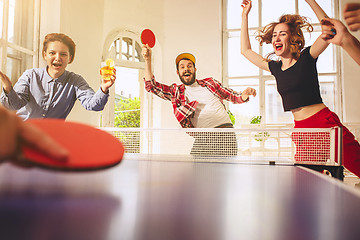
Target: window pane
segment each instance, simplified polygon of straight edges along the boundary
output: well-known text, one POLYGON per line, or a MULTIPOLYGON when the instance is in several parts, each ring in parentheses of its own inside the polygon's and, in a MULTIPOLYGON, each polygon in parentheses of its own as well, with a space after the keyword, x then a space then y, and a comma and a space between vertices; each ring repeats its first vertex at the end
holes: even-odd
MULTIPOLYGON (((257 67, 245 58, 240 52, 240 39, 239 32, 235 32, 238 34, 232 33, 232 35, 228 40, 228 76, 230 77, 243 76, 251 76, 258 75, 259 73, 259 68, 257 67)), ((252 47, 254 51, 258 52, 258 45, 259 45, 254 36, 254 32, 250 32, 250 40, 252 47)))
POLYGON ((11 48, 8 48, 8 55, 6 65, 7 67, 6 71, 6 75, 10 78, 13 83, 15 83, 21 75, 26 69, 32 68, 33 64, 33 57, 31 56, 18 51, 11 48))
POLYGON ((109 50, 109 58, 116 59, 120 60, 120 53, 119 55, 120 49, 120 40, 119 38, 115 40, 110 46, 108 52, 109 50))
POLYGON ((320 90, 323 101, 327 107, 334 111, 335 107, 335 76, 320 76, 319 78, 320 86, 320 90))
POLYGON ((313 44, 321 33, 316 31, 315 27, 314 30, 314 31, 310 33, 306 31, 303 31, 305 42, 305 47, 313 45, 313 44))
MULTIPOLYGON (((319 22, 315 14, 309 5, 304 1, 298 1, 299 3, 299 14, 303 16, 308 17, 311 21, 311 23, 319 23, 319 22)), ((315 2, 317 2, 329 17, 334 17, 334 13, 333 8, 334 10, 333 1, 325 0, 318 0, 315 2)))
MULTIPOLYGON (((241 28, 241 18, 242 10, 241 3, 242 5, 242 0, 228 0, 227 3, 227 28, 230 29, 237 29, 241 28)), ((258 20, 258 2, 259 1, 256 0, 252 1, 252 8, 250 13, 249 14, 249 27, 256 27, 259 25, 258 20)))
POLYGON ((20 76, 21 76, 20 63, 19 61, 11 58, 7 58, 6 73, 6 74, 9 78, 13 84, 15 84, 20 76))
POLYGON ((8 41, 13 42, 15 42, 14 39, 15 36, 14 35, 16 30, 15 27, 15 15, 16 1, 14 0, 9 0, 8 20, 8 41))
POLYGON ((1 15, 0 20, 0 38, 4 37, 2 36, 3 26, 3 17, 2 17, 4 13, 4 0, 0 0, 0 17, 1 15))
MULTIPOLYGON (((332 72, 336 72, 335 51, 336 46, 332 44, 330 44, 323 53, 321 53, 318 59, 317 64, 318 71, 319 73, 332 72)), ((306 46, 311 46, 319 36, 320 36, 321 32, 314 32, 310 33, 304 33, 306 44, 306 46)))
POLYGON ((276 81, 274 80, 270 80, 265 82, 265 105, 266 119, 266 123, 290 123, 294 120, 293 119, 291 112, 284 112, 282 101, 281 97, 277 90, 276 85, 276 81))
POLYGON ((263 50, 263 55, 264 57, 270 53, 273 53, 274 51, 274 49, 271 43, 267 44, 265 42, 262 46, 263 50))
POLYGON ((8 30, 8 41, 18 45, 29 49, 33 48, 34 24, 34 0, 20 1, 22 0, 9 0, 9 7, 8 30))
POLYGON ((117 79, 115 82, 115 106, 114 111, 115 123, 115 127, 140 127, 140 102, 139 79, 139 70, 130 68, 122 67, 116 67, 116 71, 117 79))
MULTIPOLYGON (((263 57, 265 57, 270 53, 274 52, 274 50, 272 44, 263 44, 262 48, 263 54, 262 53, 263 57)), ((264 76, 265 75, 271 75, 271 72, 269 71, 262 70, 264 76)))
POLYGON ((262 22, 264 26, 272 22, 278 21, 279 17, 284 14, 294 14, 295 12, 295 1, 283 0, 270 0, 272 1, 267 0, 263 0, 262 3, 262 22))
POLYGON ((122 47, 121 45, 122 53, 122 58, 123 60, 127 60, 131 61, 132 53, 132 39, 127 37, 124 37, 122 40, 122 47))
POLYGON ((235 87, 236 86, 244 86, 246 88, 248 86, 249 86, 253 85, 258 86, 259 82, 259 80, 258 78, 252 79, 247 78, 245 79, 229 79, 228 84, 230 87, 231 88, 235 87))
POLYGON ((134 69, 121 67, 116 67, 116 73, 115 90, 115 94, 122 97, 129 98, 139 97, 139 71, 138 69, 134 69))
MULTIPOLYGON (((240 104, 235 104, 229 103, 229 108, 232 113, 235 117, 235 127, 241 127, 241 124, 249 124, 252 117, 260 115, 259 114, 259 97, 254 98, 250 95, 250 101, 246 103, 240 104)), ((246 85, 248 86, 238 87, 232 87, 232 89, 238 92, 240 92, 244 90, 248 87, 252 87, 258 91, 259 87, 254 85, 254 86, 246 85)))
POLYGON ((329 73, 334 72, 336 71, 335 52, 335 45, 330 44, 327 48, 319 57, 317 62, 318 72, 321 73, 329 73))

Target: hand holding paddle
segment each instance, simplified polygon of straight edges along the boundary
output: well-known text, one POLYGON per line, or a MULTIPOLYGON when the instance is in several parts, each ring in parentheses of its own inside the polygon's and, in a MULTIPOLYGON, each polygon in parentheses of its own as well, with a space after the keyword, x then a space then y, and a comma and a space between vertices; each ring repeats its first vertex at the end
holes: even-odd
POLYGON ((33 165, 51 169, 67 171, 86 171, 102 169, 117 165, 122 159, 124 152, 124 148, 122 144, 117 138, 106 132, 88 125, 72 122, 68 122, 58 119, 33 119, 27 121, 48 134, 52 138, 56 141, 70 153, 66 161, 57 161, 42 152, 38 151, 30 146, 26 145, 22 145, 22 157, 18 160, 21 161, 29 162, 33 165))
POLYGON ((142 31, 141 36, 141 40, 143 44, 142 49, 142 55, 145 61, 145 79, 150 80, 152 77, 153 76, 151 66, 151 62, 152 52, 151 48, 154 47, 155 43, 155 36, 153 32, 149 29, 146 29, 142 31))
POLYGON ((147 62, 151 61, 152 51, 152 50, 147 44, 143 44, 142 49, 142 55, 145 61, 146 62, 147 62))
POLYGON ((55 160, 61 161, 65 160, 68 156, 68 151, 56 142, 44 132, 35 126, 29 123, 24 121, 16 115, 16 113, 8 110, 0 106, 0 160, 8 160, 14 157, 19 144, 25 144, 33 148, 43 152, 55 160))
POLYGON ((0 158, 14 163, 21 166, 37 166, 49 169, 67 171, 86 171, 102 169, 114 166, 121 162, 124 152, 124 148, 120 141, 110 134, 94 127, 79 123, 69 122, 58 119, 32 119, 24 122, 16 116, 17 121, 6 121, 11 119, 11 116, 5 119, 0 106, 0 114, 2 122, 0 122, 0 128, 5 126, 9 129, 15 129, 7 132, 1 131, 2 135, 6 133, 6 141, 12 141, 11 143, 7 142, 7 145, 3 144, 4 138, 0 138, 2 149, 10 144, 9 151, 0 152, 0 158), (13 154, 16 148, 18 144, 18 153, 15 158, 13 154), (19 124, 20 127, 14 128, 14 124, 19 124))

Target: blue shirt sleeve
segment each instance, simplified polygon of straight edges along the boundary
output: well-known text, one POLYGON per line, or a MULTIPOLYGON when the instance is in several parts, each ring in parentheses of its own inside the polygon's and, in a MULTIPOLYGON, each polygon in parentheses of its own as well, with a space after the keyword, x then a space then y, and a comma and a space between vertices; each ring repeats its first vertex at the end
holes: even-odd
POLYGON ((11 90, 7 95, 3 89, 0 99, 0 102, 6 107, 9 109, 14 110, 18 110, 26 105, 29 101, 29 72, 25 71, 11 90))
POLYGON ((75 90, 76 98, 80 101, 82 105, 85 109, 95 111, 99 111, 103 110, 108 100, 109 94, 106 94, 102 92, 101 88, 99 88, 97 92, 93 92, 95 91, 88 85, 84 78, 79 75, 77 75, 77 77, 74 76, 75 79, 72 84, 75 86, 75 90))

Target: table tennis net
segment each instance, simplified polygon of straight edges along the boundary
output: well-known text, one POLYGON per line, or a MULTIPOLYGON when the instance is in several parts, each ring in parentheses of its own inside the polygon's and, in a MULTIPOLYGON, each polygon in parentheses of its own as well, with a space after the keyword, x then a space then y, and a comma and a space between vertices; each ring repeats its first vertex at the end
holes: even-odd
POLYGON ((133 128, 101 128, 116 137, 124 144, 126 156, 136 155, 137 158, 143 154, 148 159, 150 155, 151 160, 178 160, 214 161, 229 162, 238 161, 258 163, 265 161, 273 161, 277 163, 294 163, 327 165, 338 166, 341 162, 341 133, 341 128, 306 129, 282 128, 262 128, 256 127, 236 129, 228 128, 204 128, 182 129, 155 129, 133 128))

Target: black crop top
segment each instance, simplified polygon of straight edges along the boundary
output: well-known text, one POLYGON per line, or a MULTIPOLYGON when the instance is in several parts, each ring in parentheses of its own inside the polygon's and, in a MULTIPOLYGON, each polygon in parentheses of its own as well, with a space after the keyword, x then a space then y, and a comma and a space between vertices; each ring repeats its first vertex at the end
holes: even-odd
POLYGON ((277 89, 282 98, 283 105, 284 111, 290 111, 290 110, 305 106, 321 103, 323 102, 321 97, 318 79, 318 75, 316 65, 317 59, 313 59, 309 51, 311 47, 306 47, 302 52, 297 62, 292 66, 284 71, 281 70, 282 62, 271 61, 268 63, 271 73, 275 76, 277 84, 277 89))

